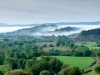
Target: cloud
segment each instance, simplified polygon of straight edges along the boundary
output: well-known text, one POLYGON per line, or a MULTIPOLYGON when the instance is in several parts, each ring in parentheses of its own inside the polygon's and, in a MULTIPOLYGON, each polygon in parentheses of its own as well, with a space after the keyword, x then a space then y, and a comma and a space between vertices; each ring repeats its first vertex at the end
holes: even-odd
POLYGON ((51 22, 55 22, 68 21, 66 22, 71 21, 96 21, 100 20, 100 17, 97 16, 100 16, 100 9, 99 11, 100 3, 99 5, 100 1, 98 0, 0 0, 0 21, 6 23, 12 24, 15 23, 13 24, 20 23, 36 23, 51 22))

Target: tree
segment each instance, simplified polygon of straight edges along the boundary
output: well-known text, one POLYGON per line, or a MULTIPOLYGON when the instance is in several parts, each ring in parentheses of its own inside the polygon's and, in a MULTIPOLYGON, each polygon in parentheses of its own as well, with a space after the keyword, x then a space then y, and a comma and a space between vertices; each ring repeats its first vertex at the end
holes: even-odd
POLYGON ((18 63, 17 61, 18 68, 23 69, 25 68, 26 60, 27 59, 18 59, 18 63))
POLYGON ((61 74, 59 75, 68 75, 69 69, 69 68, 68 64, 63 64, 62 69, 61 67, 62 71, 61 69, 61 74))
POLYGON ((83 56, 83 53, 80 51, 75 51, 74 54, 74 56, 83 56))
POLYGON ((7 63, 7 68, 5 69, 10 70, 17 69, 18 65, 17 67, 17 59, 10 57, 11 58, 6 58, 4 62, 6 65, 7 63))
POLYGON ((0 65, 4 65, 3 64, 5 58, 4 55, 0 55, 0 65))
POLYGON ((96 72, 100 74, 100 65, 96 67, 95 70, 96 72))
POLYGON ((91 51, 89 50, 84 50, 83 52, 83 56, 90 56, 91 55, 91 51))
POLYGON ((41 70, 40 75, 50 75, 50 72, 46 70, 42 71, 41 70))
POLYGON ((48 46, 53 47, 52 43, 48 46))
MULTIPOLYGON (((8 71, 3 75, 28 75, 28 73, 27 73, 24 71, 19 69, 15 69, 17 70, 8 71)), ((29 74, 29 75, 33 75, 31 74, 29 74)))
POLYGON ((63 64, 60 60, 54 57, 41 57, 41 59, 40 60, 30 59, 32 60, 27 60, 26 64, 25 65, 25 69, 30 72, 31 72, 35 75, 39 75, 40 72, 44 70, 48 70, 50 73, 51 74, 58 73, 60 71, 61 67, 63 64))
POLYGON ((43 44, 44 49, 46 47, 48 46, 45 44, 43 44))
POLYGON ((51 74, 58 73, 60 71, 61 67, 63 64, 60 60, 54 57, 51 57, 50 64, 50 69, 49 70, 51 74))
POLYGON ((80 71, 79 67, 73 67, 73 69, 72 67, 68 73, 68 75, 82 75, 81 71, 80 71))
POLYGON ((0 71, 0 75, 4 75, 2 71, 0 71))

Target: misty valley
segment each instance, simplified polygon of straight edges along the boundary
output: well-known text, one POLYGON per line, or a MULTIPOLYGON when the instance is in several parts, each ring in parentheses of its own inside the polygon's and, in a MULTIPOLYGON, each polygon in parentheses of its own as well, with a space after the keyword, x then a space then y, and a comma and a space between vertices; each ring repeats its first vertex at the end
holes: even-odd
POLYGON ((52 23, 40 24, 20 25, 9 25, 0 23, 0 29, 1 27, 0 34, 0 75, 44 75, 99 75, 100 73, 100 22, 79 22, 73 23, 52 23))

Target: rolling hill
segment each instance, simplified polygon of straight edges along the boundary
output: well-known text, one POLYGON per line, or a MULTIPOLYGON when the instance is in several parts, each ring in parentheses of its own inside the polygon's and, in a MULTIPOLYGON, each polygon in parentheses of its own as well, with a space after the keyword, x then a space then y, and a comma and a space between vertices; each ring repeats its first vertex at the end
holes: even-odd
POLYGON ((81 31, 81 33, 73 40, 82 41, 96 41, 100 39, 100 28, 95 28, 97 29, 93 29, 85 31, 86 30, 81 31))
POLYGON ((67 26, 68 27, 59 28, 58 25, 51 24, 49 25, 42 25, 29 28, 20 29, 16 31, 7 33, 10 34, 14 34, 27 35, 31 35, 36 36, 39 35, 37 36, 46 35, 54 35, 62 33, 66 33, 64 32, 68 33, 66 32, 71 32, 80 30, 80 28, 67 26))

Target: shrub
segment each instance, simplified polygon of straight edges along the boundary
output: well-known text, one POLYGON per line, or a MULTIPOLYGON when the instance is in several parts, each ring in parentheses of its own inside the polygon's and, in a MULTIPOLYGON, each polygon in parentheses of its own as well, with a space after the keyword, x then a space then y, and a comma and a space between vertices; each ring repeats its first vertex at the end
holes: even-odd
POLYGON ((32 73, 29 73, 19 69, 15 69, 17 70, 8 71, 3 75, 32 75, 32 73))
POLYGON ((97 73, 100 73, 100 65, 96 67, 95 70, 97 73))
POLYGON ((72 67, 68 73, 68 75, 82 75, 81 71, 80 71, 79 67, 73 67, 73 69, 72 67))
POLYGON ((41 70, 40 75, 50 75, 50 72, 46 70, 42 71, 41 70))

